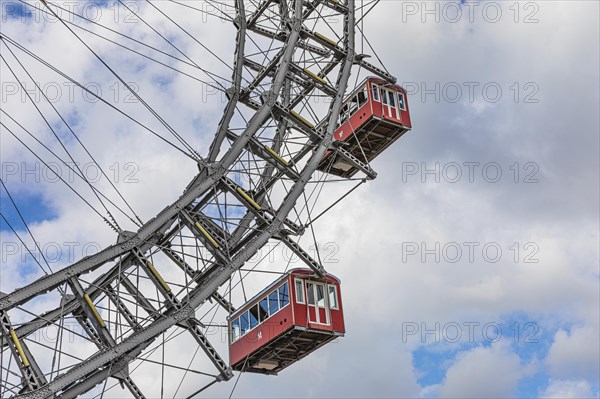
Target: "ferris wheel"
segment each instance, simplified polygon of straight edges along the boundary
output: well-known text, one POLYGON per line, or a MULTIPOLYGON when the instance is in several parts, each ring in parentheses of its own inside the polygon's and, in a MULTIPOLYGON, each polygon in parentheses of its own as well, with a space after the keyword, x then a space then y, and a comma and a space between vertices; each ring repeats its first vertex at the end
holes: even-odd
MULTIPOLYGON (((181 194, 152 217, 144 221, 115 185, 96 186, 78 165, 78 157, 94 161, 94 152, 77 133, 77 126, 42 92, 39 102, 22 86, 26 101, 44 133, 29 130, 12 105, 3 103, 0 122, 2 140, 18 143, 43 165, 61 161, 77 179, 76 184, 56 176, 114 232, 116 243, 54 270, 44 256, 32 256, 42 273, 11 292, 0 292, 1 353, 0 374, 2 397, 39 398, 108 397, 194 397, 217 382, 231 380, 235 371, 275 374, 343 333, 341 281, 327 272, 317 247, 308 248, 317 240, 313 223, 366 181, 377 177, 370 162, 411 128, 406 92, 383 66, 362 30, 364 19, 379 1, 331 0, 237 0, 228 4, 214 1, 126 3, 118 0, 114 3, 136 19, 144 34, 98 19, 54 1, 20 2, 20 12, 38 12, 54 21, 53 31, 60 29, 88 53, 91 60, 126 89, 145 113, 116 107, 40 51, 32 50, 27 40, 13 36, 7 28, 0 33, 2 75, 40 87, 36 72, 52 73, 95 100, 93 106, 103 106, 184 159, 180 167, 197 170, 181 194), (117 66, 119 57, 138 57, 187 80, 191 92, 201 83, 223 94, 223 109, 206 151, 201 151, 193 136, 176 129, 166 110, 156 109, 142 98, 117 66), (225 22, 235 34, 234 54, 226 61, 216 48, 196 38, 192 28, 183 26, 175 17, 180 11, 225 22), (195 46, 204 56, 192 57, 166 32, 168 26, 195 46), (296 260, 271 258, 273 248, 284 248, 296 260), (208 64, 229 70, 229 78, 212 71, 208 64), (332 186, 332 194, 325 202, 321 197, 332 186), (52 342, 38 339, 52 331, 52 342)), ((15 209, 15 217, 2 216, 3 229, 19 240, 27 251, 36 252, 35 229, 28 227, 24 209, 11 193, 10 182, 2 181, 3 198, 15 209)))

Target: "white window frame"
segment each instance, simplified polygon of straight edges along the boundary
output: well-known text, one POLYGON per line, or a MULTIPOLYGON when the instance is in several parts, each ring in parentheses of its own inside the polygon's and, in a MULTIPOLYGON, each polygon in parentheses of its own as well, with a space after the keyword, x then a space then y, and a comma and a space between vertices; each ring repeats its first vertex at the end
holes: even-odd
POLYGON ((306 295, 304 281, 300 279, 294 279, 295 285, 294 284, 295 293, 295 297, 296 303, 301 304, 306 304, 306 295), (301 302, 298 298, 298 290, 297 283, 300 283, 301 288, 302 300, 301 302))
POLYGON ((388 94, 389 90, 385 88, 382 87, 380 91, 380 96, 382 104, 387 106, 392 107, 389 103, 389 99, 388 94))
POLYGON ((372 90, 371 90, 373 98, 373 101, 380 102, 381 102, 381 93, 378 85, 374 84, 372 84, 372 90))
POLYGON ((337 292, 337 288, 336 286, 331 284, 327 284, 327 290, 328 296, 327 296, 329 303, 329 308, 335 310, 339 310, 339 306, 337 292), (330 288, 333 288, 333 291, 335 299, 335 307, 333 307, 330 300, 329 293, 330 288))
POLYGON ((364 88, 357 93, 359 109, 366 104, 369 100, 367 89, 366 87, 362 87, 364 88), (360 104, 360 96, 361 92, 363 95, 365 100, 363 104, 360 104))
POLYGON ((252 329, 251 327, 250 329, 250 321, 249 308, 247 309, 239 315, 240 323, 240 338, 244 336, 249 333, 252 329), (242 329, 242 323, 241 325, 242 320, 242 316, 243 314, 247 314, 248 318, 247 317, 248 325, 248 329, 244 332, 242 329))
POLYGON ((349 107, 348 110, 349 114, 349 118, 355 114, 359 109, 360 108, 358 100, 358 94, 357 94, 352 97, 350 102, 348 103, 349 107), (352 104, 355 104, 356 106, 353 110, 352 108, 352 104), (352 100, 356 100, 357 101, 352 101, 352 100))
POLYGON ((260 301, 258 301, 258 302, 248 308, 247 313, 248 311, 248 317, 249 327, 250 327, 248 331, 250 331, 256 328, 261 324, 260 319, 260 311, 259 309, 260 305, 260 301), (256 307, 257 312, 257 316, 256 319, 257 323, 253 328, 252 325, 252 313, 251 309, 256 307))
POLYGON ((262 321, 260 321, 260 317, 259 318, 259 325, 263 323, 262 322, 266 321, 270 318, 269 309, 269 299, 268 295, 259 299, 257 303, 259 308, 259 316, 260 316, 261 310, 261 308, 260 303, 264 300, 266 300, 266 305, 267 307, 266 312, 266 318, 262 321))
POLYGON ((312 281, 307 281, 306 284, 306 291, 305 289, 306 295, 306 302, 307 306, 316 306, 316 297, 314 289, 314 282, 312 281), (309 298, 310 297, 309 293, 309 289, 308 286, 311 285, 311 289, 310 290, 312 293, 313 298, 313 302, 311 305, 309 298))
POLYGON ((315 303, 317 308, 324 309, 328 309, 329 306, 328 301, 328 297, 327 284, 325 283, 319 282, 315 282, 315 303), (323 306, 319 305, 318 292, 318 287, 322 287, 323 291, 323 306))
POLYGON ((403 111, 406 111, 406 98, 402 92, 397 92, 398 97, 398 108, 403 111), (402 102, 401 100, 402 106, 402 108, 400 105, 400 97, 402 97, 402 102))
POLYGON ((290 290, 290 286, 287 280, 285 282, 278 286, 278 287, 276 290, 278 294, 279 307, 279 311, 280 310, 286 307, 290 304, 291 300, 290 290), (287 296, 288 296, 287 300, 287 304, 286 304, 282 306, 282 303, 280 289, 282 287, 287 284, 288 290, 287 296))
POLYGON ((388 100, 390 107, 396 108, 397 106, 398 100, 396 96, 396 92, 393 90, 389 90, 389 89, 387 90, 388 94, 388 100), (393 101, 393 105, 392 103, 393 101))
POLYGON ((233 343, 237 341, 241 338, 241 321, 239 316, 237 317, 231 321, 231 343, 233 343), (238 334, 236 338, 235 329, 234 323, 237 319, 238 325, 238 334))
MULTIPOLYGON (((327 286, 329 285, 325 282, 311 281, 307 283, 306 287, 307 295, 307 307, 313 307, 315 310, 315 323, 323 325, 331 325, 331 316, 330 312, 331 310, 329 302, 329 292, 327 286), (308 284, 312 284, 313 286, 314 304, 309 304, 308 299, 308 284), (318 293, 318 287, 323 287, 323 298, 324 306, 319 306, 318 293), (325 320, 321 320, 320 309, 323 309, 325 312, 325 320)), ((309 323, 310 321, 310 315, 309 317, 309 323)))

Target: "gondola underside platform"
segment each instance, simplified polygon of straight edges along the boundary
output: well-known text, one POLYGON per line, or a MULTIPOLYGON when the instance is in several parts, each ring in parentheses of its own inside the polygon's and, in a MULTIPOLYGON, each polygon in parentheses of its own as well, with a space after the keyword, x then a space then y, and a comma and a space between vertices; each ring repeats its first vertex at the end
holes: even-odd
MULTIPOLYGON (((410 128, 388 121, 379 117, 371 117, 367 122, 354 132, 354 135, 349 138, 344 142, 335 143, 343 147, 359 160, 370 162, 374 159, 393 143, 405 134, 410 128)), ((317 169, 340 177, 349 178, 353 177, 359 170, 334 150, 330 154, 326 155, 320 163, 317 169)))
POLYGON ((271 375, 275 375, 282 370, 299 360, 305 357, 327 343, 335 339, 344 335, 343 333, 310 329, 306 327, 295 326, 263 346, 258 350, 250 355, 245 359, 231 366, 233 370, 271 375))

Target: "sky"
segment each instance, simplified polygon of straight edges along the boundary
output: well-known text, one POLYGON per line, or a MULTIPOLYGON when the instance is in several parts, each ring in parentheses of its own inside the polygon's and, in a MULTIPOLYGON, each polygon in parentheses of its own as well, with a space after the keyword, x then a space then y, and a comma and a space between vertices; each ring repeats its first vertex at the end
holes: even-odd
MULTIPOLYGON (((333 248, 324 267, 341 279, 347 334, 274 377, 241 374, 232 397, 373 397, 446 398, 460 397, 595 398, 600 397, 599 128, 599 3, 576 1, 468 2, 381 1, 360 26, 385 66, 407 90, 413 128, 371 164, 379 174, 314 224, 320 242, 333 248)), ((177 197, 197 170, 193 163, 152 135, 132 130, 124 118, 95 102, 47 70, 31 62, 31 71, 48 96, 57 95, 57 105, 142 219, 147 220, 177 197)), ((46 256, 54 256, 57 269, 95 248, 114 243, 115 234, 2 127, 0 146, 3 179, 46 256)), ((175 77, 142 59, 111 57, 112 65, 202 153, 206 155, 225 100, 208 85, 175 77)), ((39 21, 10 2, 2 1, 2 31, 39 54, 60 62, 62 70, 86 82, 131 115, 145 115, 125 88, 58 24, 39 21)), ((40 276, 38 268, 3 220, 0 224, 3 257, 0 272, 0 292, 10 292, 40 276)), ((47 143, 54 138, 2 61, 2 107, 47 143)), ((181 11, 176 16, 226 61, 233 57, 235 31, 231 25, 181 11)), ((189 43, 161 17, 137 3, 142 14, 202 66, 227 76, 225 66, 198 46, 189 43)), ((98 9, 118 22, 122 29, 152 42, 156 37, 110 0, 87 9, 91 16, 98 9)), ((0 210, 23 237, 27 234, 6 192, 2 188, 0 210)), ((208 397, 230 397, 235 381, 210 387, 208 397)), ((79 159, 87 159, 65 129, 52 120, 79 159)), ((66 166, 58 165, 60 177, 85 191, 66 166)), ((101 52, 109 52, 112 45, 90 39, 101 52)), ((96 171, 90 161, 81 163, 88 176, 96 171)), ((325 193, 322 203, 331 203, 339 192, 325 193)), ((370 52, 367 42, 359 42, 359 51, 370 52)), ((108 183, 98 180, 98 186, 110 193, 108 183)), ((12 60, 4 45, 0 54, 12 60)), ((52 111, 41 99, 38 105, 52 111)))

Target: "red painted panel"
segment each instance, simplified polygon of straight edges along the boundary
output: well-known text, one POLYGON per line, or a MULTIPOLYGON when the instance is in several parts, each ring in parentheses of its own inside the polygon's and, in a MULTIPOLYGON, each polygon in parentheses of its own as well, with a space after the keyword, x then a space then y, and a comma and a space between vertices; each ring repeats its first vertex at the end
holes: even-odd
POLYGON ((308 315, 309 323, 313 323, 316 322, 316 316, 315 307, 313 306, 308 306, 308 315))
POLYGON ((373 115, 380 117, 384 116, 383 115, 382 107, 382 103, 377 101, 373 101, 372 105, 373 109, 373 115))
MULTIPOLYGON (((290 303, 285 307, 281 309, 264 322, 248 332, 235 342, 230 344, 230 364, 233 365, 244 361, 248 355, 254 352, 264 345, 295 326, 303 326, 318 330, 329 331, 345 332, 340 286, 338 280, 328 276, 324 279, 314 278, 311 270, 293 270, 287 278, 290 289, 290 303), (302 277, 304 281, 308 275, 310 280, 321 282, 336 286, 336 292, 339 310, 331 309, 330 314, 330 325, 309 323, 307 319, 307 308, 312 308, 304 304, 296 304, 296 295, 295 276, 302 277)), ((262 299, 262 295, 259 295, 257 300, 245 305, 242 310, 248 309, 262 299)), ((326 309, 319 309, 322 313, 326 309)), ((283 278, 277 285, 284 281, 283 278)), ((307 300, 305 292, 304 299, 307 300)), ((320 314, 325 317, 324 313, 320 314)))
MULTIPOLYGON (((328 276, 326 279, 317 279, 311 276, 309 280, 317 282, 323 282, 336 287, 336 294, 338 302, 338 309, 330 309, 330 320, 329 325, 313 323, 309 322, 308 327, 314 329, 328 331, 345 332, 345 328, 344 324, 340 285, 337 280, 328 276)), ((296 324, 306 326, 306 321, 307 307, 310 314, 314 316, 315 306, 308 306, 299 304, 295 306, 297 310, 296 315, 296 324), (302 316, 302 322, 299 321, 302 316)), ((325 320, 325 315, 326 309, 319 308, 321 320, 325 320)), ((313 316, 311 320, 315 320, 313 316)), ((301 273, 304 274, 311 274, 309 273, 301 273)))
POLYGON ((293 326, 292 306, 288 305, 276 313, 264 322, 248 332, 239 339, 230 345, 230 364, 234 364, 245 359, 247 355, 258 349, 263 345, 275 338, 293 326))
POLYGON ((380 116, 387 120, 394 122, 399 122, 408 127, 412 127, 410 119, 408 104, 408 99, 406 91, 400 86, 395 85, 391 85, 383 80, 376 78, 369 78, 368 82, 370 101, 372 102, 373 110, 373 115, 380 116), (383 85, 388 89, 394 91, 403 93, 404 97, 406 110, 400 110, 400 115, 395 117, 391 117, 385 112, 383 112, 383 105, 380 97, 380 101, 374 101, 373 97, 372 88, 372 84, 383 85))
POLYGON ((371 115, 371 107, 368 101, 365 105, 364 105, 343 124, 336 130, 334 136, 335 140, 339 141, 343 141, 348 139, 352 134, 352 132, 358 130, 363 123, 368 120, 371 115))
POLYGON ((343 308, 341 292, 339 284, 337 287, 336 291, 338 303, 338 310, 334 309, 331 310, 331 320, 332 330, 340 332, 345 332, 345 327, 343 313, 343 308))
MULTIPOLYGON (((350 98, 365 87, 367 88, 368 101, 334 132, 334 140, 341 141, 351 140, 354 132, 358 131, 373 115, 396 124, 401 124, 410 128, 412 127, 408 108, 408 100, 406 92, 402 87, 395 85, 391 85, 387 82, 381 79, 375 78, 368 78, 364 85, 359 86, 348 98, 350 98), (385 93, 384 89, 394 92, 400 92, 404 94, 404 103, 406 110, 401 110, 398 101, 395 97, 395 106, 384 105, 382 101, 382 97, 385 93), (373 83, 379 86, 379 100, 375 102, 373 94, 373 83)), ((327 151, 324 156, 324 159, 330 155, 332 151, 327 151)))
POLYGON ((345 328, 344 324, 343 315, 341 311, 337 310, 332 310, 331 313, 331 322, 332 330, 334 331, 341 332, 345 332, 345 328))
POLYGON ((327 310, 328 309, 322 308, 318 308, 319 310, 319 319, 321 324, 327 324, 328 319, 327 310))
POLYGON ((403 125, 410 127, 408 128, 412 127, 410 116, 409 106, 408 101, 408 97, 406 91, 403 89, 399 90, 403 93, 404 93, 405 105, 406 110, 401 110, 401 118, 403 125))

